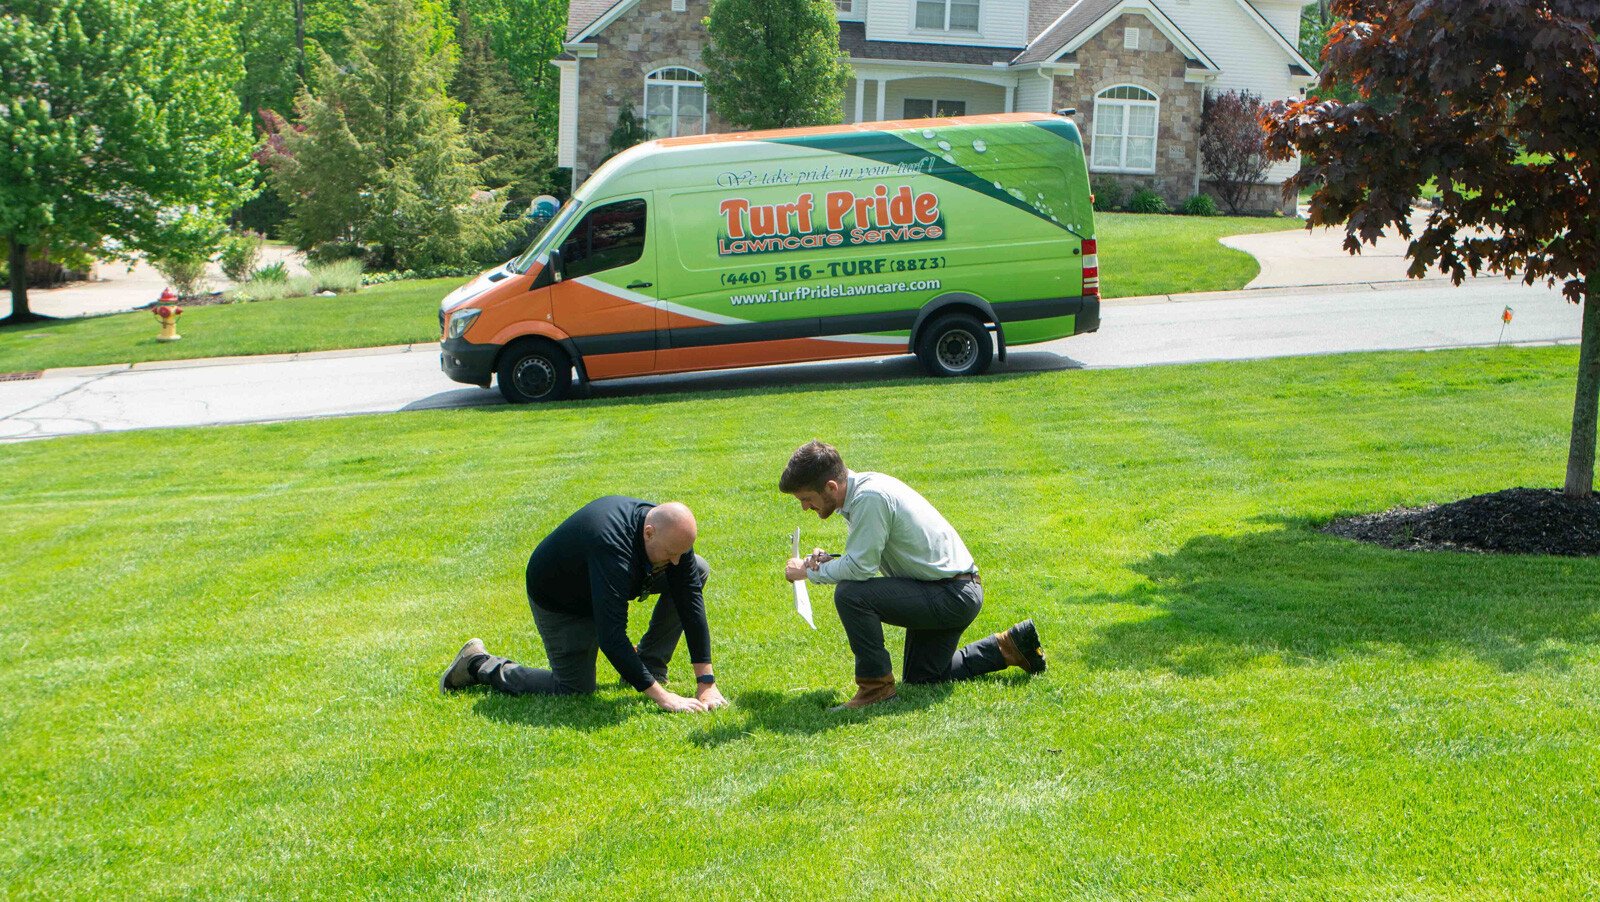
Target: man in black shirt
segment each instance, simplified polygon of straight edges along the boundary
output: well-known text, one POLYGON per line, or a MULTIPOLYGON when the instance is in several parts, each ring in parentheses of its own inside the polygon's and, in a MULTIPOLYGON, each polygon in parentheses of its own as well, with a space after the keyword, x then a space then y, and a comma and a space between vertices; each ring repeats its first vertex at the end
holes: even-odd
POLYGON ((698 527, 688 507, 674 501, 659 506, 635 498, 608 496, 591 502, 569 517, 538 545, 527 562, 526 585, 530 606, 550 662, 550 670, 531 668, 487 653, 480 639, 468 640, 440 679, 444 693, 479 683, 509 694, 588 694, 596 688, 596 652, 603 652, 622 678, 668 711, 702 711, 727 705, 712 675, 709 634, 702 594, 709 567, 693 550, 698 527), (669 661, 681 637, 686 639, 697 680, 695 698, 678 696, 663 687, 669 661), (659 593, 649 627, 636 647, 627 637, 628 603, 659 593))

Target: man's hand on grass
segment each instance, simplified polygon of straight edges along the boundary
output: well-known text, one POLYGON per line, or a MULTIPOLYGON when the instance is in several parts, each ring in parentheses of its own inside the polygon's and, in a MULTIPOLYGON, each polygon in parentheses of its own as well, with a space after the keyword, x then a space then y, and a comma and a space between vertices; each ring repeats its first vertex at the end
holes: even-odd
POLYGON ((672 713, 695 712, 703 712, 707 710, 705 703, 698 699, 681 697, 665 689, 658 683, 654 683, 644 691, 661 709, 672 713))
POLYGON ((715 684, 701 684, 697 687, 696 699, 704 705, 706 710, 712 710, 729 706, 729 702, 720 692, 715 684))

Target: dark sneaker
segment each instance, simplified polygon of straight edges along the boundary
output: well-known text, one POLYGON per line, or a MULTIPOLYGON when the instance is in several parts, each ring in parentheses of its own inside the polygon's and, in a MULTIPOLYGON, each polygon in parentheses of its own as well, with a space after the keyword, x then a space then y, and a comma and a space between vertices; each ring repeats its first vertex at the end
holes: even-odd
POLYGON ((472 660, 478 656, 487 654, 481 639, 473 638, 465 643, 454 659, 441 676, 440 681, 440 692, 445 693, 462 689, 476 683, 469 667, 472 660))
POLYGON ((1048 668, 1034 622, 1030 618, 1008 629, 1003 635, 1010 640, 1011 645, 1020 661, 1013 663, 1029 673, 1034 674, 1043 672, 1048 668))

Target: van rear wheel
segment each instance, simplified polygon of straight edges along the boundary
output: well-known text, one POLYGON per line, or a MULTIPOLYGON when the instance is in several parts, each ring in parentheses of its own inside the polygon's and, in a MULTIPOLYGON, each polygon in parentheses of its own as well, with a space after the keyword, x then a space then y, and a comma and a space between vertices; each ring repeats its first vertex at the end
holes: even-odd
POLYGON ((572 374, 572 365, 566 354, 555 344, 542 341, 529 341, 514 345, 503 354, 497 372, 499 390, 510 403, 546 402, 562 399, 570 393, 572 374))
POLYGON ((940 317, 923 330, 919 338, 917 354, 929 374, 938 377, 950 377, 979 375, 988 371, 992 362, 993 348, 988 330, 981 321, 969 314, 955 313, 940 317))

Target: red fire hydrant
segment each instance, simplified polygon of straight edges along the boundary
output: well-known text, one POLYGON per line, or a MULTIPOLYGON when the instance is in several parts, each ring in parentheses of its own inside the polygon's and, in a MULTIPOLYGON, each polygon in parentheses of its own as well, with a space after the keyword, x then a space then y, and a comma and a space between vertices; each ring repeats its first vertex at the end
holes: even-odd
POLYGON ((157 318, 162 326, 157 341, 178 341, 181 337, 176 331, 177 318, 182 314, 183 308, 174 303, 177 299, 177 295, 169 288, 165 288, 159 298, 160 303, 152 309, 157 318))

